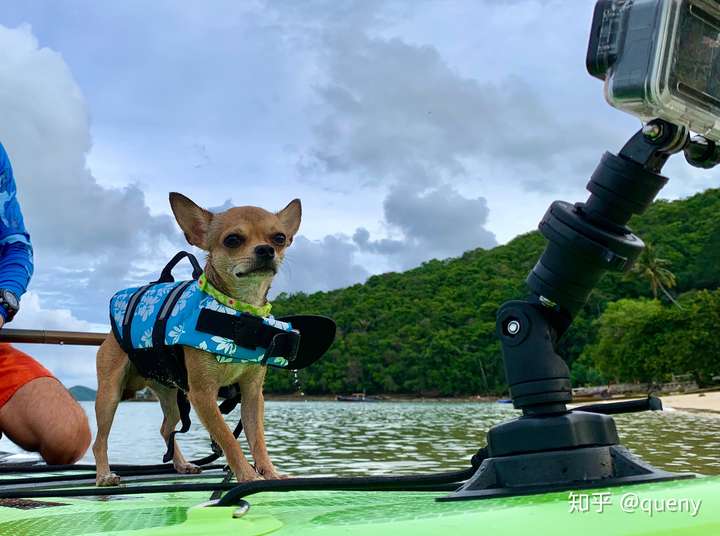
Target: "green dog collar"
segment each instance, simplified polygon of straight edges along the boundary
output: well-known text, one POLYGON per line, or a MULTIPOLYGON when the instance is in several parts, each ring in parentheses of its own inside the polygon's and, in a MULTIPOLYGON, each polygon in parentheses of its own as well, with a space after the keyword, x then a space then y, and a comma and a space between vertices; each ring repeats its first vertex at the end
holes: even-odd
POLYGON ((222 293, 209 282, 204 272, 198 279, 198 283, 200 290, 206 293, 222 304, 237 311, 250 313, 256 316, 265 317, 269 316, 272 306, 269 302, 261 308, 230 297, 222 293))

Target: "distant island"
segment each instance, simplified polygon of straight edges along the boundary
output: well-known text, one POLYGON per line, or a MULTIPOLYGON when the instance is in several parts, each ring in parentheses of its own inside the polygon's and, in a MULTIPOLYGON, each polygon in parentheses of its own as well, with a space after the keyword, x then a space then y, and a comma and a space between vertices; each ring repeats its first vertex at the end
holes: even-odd
MULTIPOLYGON (((96 390, 83 386, 78 385, 70 388, 69 391, 74 398, 78 401, 95 401, 97 392, 96 390)), ((146 388, 137 392, 133 398, 125 398, 124 401, 157 401, 157 399, 149 388, 146 388)))
POLYGON ((96 401, 96 390, 83 386, 78 386, 70 387, 69 391, 74 398, 78 401, 96 401))

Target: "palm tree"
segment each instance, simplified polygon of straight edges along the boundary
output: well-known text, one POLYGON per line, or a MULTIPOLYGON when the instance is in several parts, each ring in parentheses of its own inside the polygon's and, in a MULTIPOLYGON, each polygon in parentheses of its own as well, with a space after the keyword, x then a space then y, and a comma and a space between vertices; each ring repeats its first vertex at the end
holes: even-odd
POLYGON ((652 244, 646 244, 645 248, 632 268, 632 272, 647 280, 650 284, 651 291, 655 300, 658 300, 658 291, 662 291, 665 296, 673 303, 679 307, 681 307, 668 291, 676 286, 677 282, 675 276, 667 267, 671 265, 671 261, 657 257, 655 249, 652 244))

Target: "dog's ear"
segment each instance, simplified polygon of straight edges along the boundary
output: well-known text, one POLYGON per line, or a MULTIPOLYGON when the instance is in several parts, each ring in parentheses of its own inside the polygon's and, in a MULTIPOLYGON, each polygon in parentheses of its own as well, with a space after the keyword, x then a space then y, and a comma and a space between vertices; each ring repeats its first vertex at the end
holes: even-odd
POLYGON ((210 223, 213 217, 212 213, 200 207, 187 197, 177 192, 170 192, 169 199, 172 210, 179 225, 183 231, 188 242, 193 245, 205 250, 209 250, 208 237, 208 232, 210 223))
POLYGON ((300 199, 294 199, 283 209, 277 213, 277 216, 285 227, 291 238, 296 234, 299 228, 301 220, 302 211, 300 199))

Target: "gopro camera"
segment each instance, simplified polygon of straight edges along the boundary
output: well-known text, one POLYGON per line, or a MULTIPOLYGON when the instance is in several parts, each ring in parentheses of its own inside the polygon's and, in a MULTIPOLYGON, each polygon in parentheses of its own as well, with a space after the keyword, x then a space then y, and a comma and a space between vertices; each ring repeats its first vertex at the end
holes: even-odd
POLYGON ((587 67, 590 74, 604 81, 605 97, 612 106, 637 116, 644 121, 657 118, 685 127, 714 141, 720 141, 720 0, 599 0, 595 7, 587 56, 587 67))

